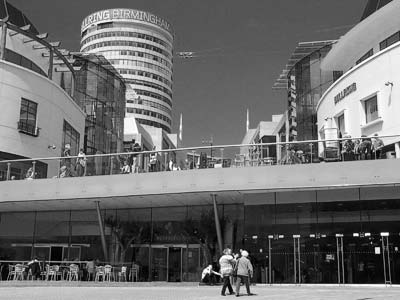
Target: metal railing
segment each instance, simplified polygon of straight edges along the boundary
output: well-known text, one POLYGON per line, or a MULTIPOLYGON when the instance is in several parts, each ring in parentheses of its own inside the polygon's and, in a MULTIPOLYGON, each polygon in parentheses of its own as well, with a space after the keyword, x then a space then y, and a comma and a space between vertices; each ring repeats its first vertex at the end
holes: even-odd
POLYGON ((399 144, 400 135, 386 135, 388 136, 359 137, 323 140, 315 140, 269 143, 225 145, 216 145, 148 151, 126 152, 107 154, 87 155, 83 157, 76 156, 60 157, 49 157, 28 159, 6 160, 0 161, 0 180, 12 180, 48 178, 57 178, 122 174, 128 174, 171 171, 188 171, 196 169, 238 167, 254 167, 278 165, 308 164, 326 162, 374 160, 388 158, 395 158, 399 156, 400 150, 399 144))

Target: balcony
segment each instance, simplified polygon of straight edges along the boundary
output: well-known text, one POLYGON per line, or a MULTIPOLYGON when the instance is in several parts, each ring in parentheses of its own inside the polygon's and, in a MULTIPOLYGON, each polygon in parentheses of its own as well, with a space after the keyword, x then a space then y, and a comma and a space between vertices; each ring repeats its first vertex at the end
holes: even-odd
POLYGON ((40 132, 40 128, 28 123, 26 120, 20 120, 18 123, 18 128, 19 132, 26 134, 31 136, 38 137, 40 132))

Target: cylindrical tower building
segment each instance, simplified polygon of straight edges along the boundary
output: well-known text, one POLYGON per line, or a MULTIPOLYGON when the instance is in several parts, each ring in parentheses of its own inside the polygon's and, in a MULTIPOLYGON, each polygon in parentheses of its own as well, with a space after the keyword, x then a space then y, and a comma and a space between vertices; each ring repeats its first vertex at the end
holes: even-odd
POLYGON ((81 29, 81 51, 101 54, 108 59, 126 81, 127 85, 126 102, 126 117, 136 117, 140 124, 161 128, 167 132, 171 133, 173 66, 173 35, 171 25, 165 20, 151 13, 132 9, 108 9, 93 13, 84 19, 81 29))

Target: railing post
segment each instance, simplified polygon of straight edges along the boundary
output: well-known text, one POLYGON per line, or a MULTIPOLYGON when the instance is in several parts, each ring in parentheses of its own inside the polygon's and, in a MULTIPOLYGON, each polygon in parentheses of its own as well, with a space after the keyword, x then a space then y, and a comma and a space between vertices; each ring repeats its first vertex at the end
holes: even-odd
POLYGON ((7 175, 6 179, 7 181, 10 180, 11 170, 11 163, 7 163, 7 175))

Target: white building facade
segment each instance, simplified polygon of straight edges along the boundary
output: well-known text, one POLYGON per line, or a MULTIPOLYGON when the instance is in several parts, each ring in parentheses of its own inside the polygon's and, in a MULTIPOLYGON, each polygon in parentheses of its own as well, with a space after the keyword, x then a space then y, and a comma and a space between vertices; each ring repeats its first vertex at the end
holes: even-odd
MULTIPOLYGON (((330 86, 322 96, 317 106, 318 130, 320 139, 343 137, 348 134, 353 137, 370 136, 377 134, 381 136, 389 136, 399 134, 400 122, 398 115, 400 108, 400 72, 397 67, 400 62, 400 20, 396 17, 400 12, 400 5, 399 1, 393 1, 366 18, 354 27, 335 44, 322 63, 321 68, 332 70, 343 70, 344 74, 330 86)), ((395 143, 397 155, 400 155, 398 145, 399 137, 384 138, 385 145, 395 143)))
POLYGON ((84 19, 81 29, 81 52, 99 53, 106 57, 122 76, 127 84, 126 103, 126 117, 135 117, 141 124, 161 128, 167 132, 171 132, 172 117, 173 51, 173 34, 171 25, 165 20, 148 12, 131 9, 108 9, 93 13, 84 19))
MULTIPOLYGON (((13 9, 14 14, 10 16, 8 21, 0 24, 1 28, 0 37, 1 42, 0 53, 0 160, 5 160, 41 157, 57 157, 62 156, 64 144, 71 144, 71 154, 75 155, 84 142, 85 114, 73 97, 73 88, 74 82, 70 83, 61 78, 62 74, 56 71, 56 63, 66 61, 59 51, 52 45, 41 37, 31 24, 20 24, 15 16, 22 13, 15 8, 5 3, 9 9, 13 9), (23 30, 20 27, 29 25, 31 29, 23 30)), ((22 162, 7 168, 0 169, 0 180, 13 178, 18 179, 23 178, 31 162, 22 162)), ((37 161, 36 165, 37 177, 51 177, 58 174, 58 166, 44 161, 37 161)))

